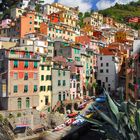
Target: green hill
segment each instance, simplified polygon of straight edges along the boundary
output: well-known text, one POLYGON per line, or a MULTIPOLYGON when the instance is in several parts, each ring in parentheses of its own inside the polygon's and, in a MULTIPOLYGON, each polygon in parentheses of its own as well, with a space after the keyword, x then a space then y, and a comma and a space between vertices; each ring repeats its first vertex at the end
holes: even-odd
POLYGON ((126 23, 126 19, 127 17, 131 17, 138 16, 140 17, 140 0, 136 2, 132 2, 126 5, 123 5, 116 3, 115 6, 109 8, 104 10, 99 11, 99 13, 103 14, 104 16, 108 16, 113 18, 115 20, 122 23, 125 23, 135 29, 140 29, 140 22, 139 24, 133 23, 134 24, 130 23, 132 24, 126 23))

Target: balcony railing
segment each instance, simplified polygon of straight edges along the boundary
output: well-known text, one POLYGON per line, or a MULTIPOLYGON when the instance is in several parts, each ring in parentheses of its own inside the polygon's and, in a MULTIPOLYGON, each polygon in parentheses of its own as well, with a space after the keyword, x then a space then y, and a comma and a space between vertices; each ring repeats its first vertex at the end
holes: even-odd
POLYGON ((8 53, 7 58, 11 58, 24 59, 35 59, 40 60, 40 56, 35 55, 31 56, 32 55, 28 55, 14 54, 9 54, 8 53))

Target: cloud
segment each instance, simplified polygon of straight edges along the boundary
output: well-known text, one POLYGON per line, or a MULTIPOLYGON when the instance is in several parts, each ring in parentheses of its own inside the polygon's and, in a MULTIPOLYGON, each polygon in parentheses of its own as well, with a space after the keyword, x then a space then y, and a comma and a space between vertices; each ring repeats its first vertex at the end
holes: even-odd
POLYGON ((117 0, 113 1, 109 0, 100 0, 96 3, 96 7, 100 10, 108 8, 115 5, 116 3, 121 4, 125 4, 129 3, 133 1, 135 2, 139 0, 117 0))
POLYGON ((45 5, 47 3, 51 4, 56 0, 44 0, 45 5))
POLYGON ((58 0, 58 2, 67 6, 74 7, 79 6, 79 10, 82 12, 84 12, 89 11, 92 7, 92 1, 90 0, 58 0))

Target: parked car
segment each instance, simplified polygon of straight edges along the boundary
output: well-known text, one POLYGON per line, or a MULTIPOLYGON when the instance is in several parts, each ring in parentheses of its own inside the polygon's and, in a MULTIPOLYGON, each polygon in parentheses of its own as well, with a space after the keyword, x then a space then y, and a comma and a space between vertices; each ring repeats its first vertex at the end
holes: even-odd
POLYGON ((69 118, 71 119, 66 120, 64 124, 67 126, 71 125, 75 120, 74 118, 69 118))
POLYGON ((70 118, 72 118, 77 116, 79 114, 76 112, 72 112, 74 113, 68 114, 69 119, 70 118))
POLYGON ((53 131, 59 131, 63 129, 66 125, 64 124, 62 124, 60 125, 56 127, 55 127, 53 131))

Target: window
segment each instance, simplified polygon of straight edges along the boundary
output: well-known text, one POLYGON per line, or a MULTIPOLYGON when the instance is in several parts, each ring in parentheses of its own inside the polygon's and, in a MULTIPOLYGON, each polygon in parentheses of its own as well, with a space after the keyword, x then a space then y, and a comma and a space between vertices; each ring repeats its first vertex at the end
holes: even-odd
POLYGON ((44 75, 41 75, 41 81, 44 81, 44 75))
POLYGON ((24 92, 28 92, 28 85, 24 85, 24 92))
POLYGON ((63 76, 65 76, 65 71, 63 71, 63 76))
POLYGON ((22 41, 23 45, 25 42, 24 38, 22 41))
POLYGON ((11 49, 10 54, 15 54, 15 52, 16 51, 12 50, 11 49))
POLYGON ((66 81, 64 79, 63 81, 63 86, 67 85, 66 84, 66 81))
POLYGON ((52 86, 48 86, 48 91, 52 91, 52 86))
POLYGON ((43 62, 47 61, 46 60, 45 56, 44 58, 43 56, 43 62))
POLYGON ((32 24, 32 22, 29 23, 32 24))
POLYGON ((45 105, 47 105, 49 100, 49 97, 47 96, 45 96, 45 105))
POLYGON ((18 78, 18 73, 14 73, 14 79, 17 80, 18 78))
POLYGON ((63 94, 63 102, 65 99, 65 94, 63 94))
POLYGON ((29 28, 30 32, 32 29, 33 28, 29 28))
POLYGON ((28 73, 25 73, 24 76, 24 80, 28 80, 28 73))
POLYGON ((50 66, 47 66, 47 70, 50 70, 50 66))
POLYGON ((110 72, 108 71, 110 70, 106 69, 106 73, 110 72))
POLYGON ((28 61, 25 61, 24 63, 24 67, 27 68, 28 68, 28 61))
POLYGON ((102 60, 102 57, 100 57, 100 60, 102 60))
POLYGON ((61 74, 59 69, 58 72, 58 76, 62 75, 61 74))
POLYGON ((101 68, 100 73, 103 73, 103 69, 102 70, 101 68))
POLYGON ((70 83, 70 88, 72 88, 72 83, 70 83))
POLYGON ((109 66, 109 63, 106 63, 106 66, 109 66))
POLYGON ((108 77, 104 78, 106 79, 106 82, 108 82, 108 77))
POLYGON ((37 85, 34 85, 34 92, 37 92, 37 85))
POLYGON ((17 68, 18 66, 18 61, 16 59, 14 62, 14 68, 17 68))
POLYGON ((22 101, 21 98, 18 98, 17 102, 18 106, 18 109, 21 109, 22 105, 22 101))
POLYGON ((77 61, 80 61, 80 57, 75 57, 76 62, 77 61))
POLYGON ((46 86, 40 86, 40 91, 46 91, 46 86))
POLYGON ((103 63, 101 63, 101 68, 103 65, 103 63))
POLYGON ((37 73, 34 73, 34 80, 37 80, 37 73))
POLYGON ((38 64, 37 62, 34 62, 34 68, 37 68, 38 64))
POLYGON ((74 89, 76 85, 74 81, 73 86, 74 89))
POLYGON ((18 91, 18 86, 16 85, 14 85, 14 93, 17 93, 18 91))
POLYGON ((40 91, 43 91, 43 86, 40 86, 40 91))
POLYGON ((61 86, 61 82, 62 81, 58 80, 58 86, 61 86))
POLYGON ((44 66, 41 66, 41 70, 44 70, 44 66))
POLYGON ((61 101, 61 93, 59 93, 58 98, 59 101, 61 101))
POLYGON ((30 100, 28 96, 26 99, 26 108, 29 108, 30 106, 30 100))
POLYGON ((50 75, 46 75, 46 82, 48 80, 52 80, 52 76, 50 75))

